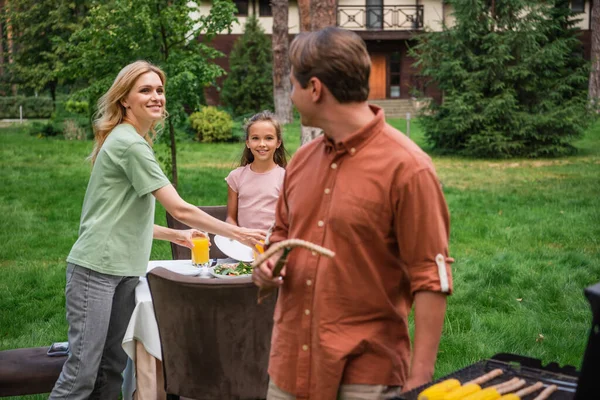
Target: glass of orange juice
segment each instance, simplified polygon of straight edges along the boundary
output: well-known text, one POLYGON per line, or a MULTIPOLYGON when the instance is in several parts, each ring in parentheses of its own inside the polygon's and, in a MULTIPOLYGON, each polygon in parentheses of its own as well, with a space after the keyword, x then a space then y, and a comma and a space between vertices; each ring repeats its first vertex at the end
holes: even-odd
POLYGON ((208 266, 209 260, 209 241, 208 237, 204 236, 197 236, 192 238, 192 242, 194 246, 191 250, 192 256, 192 262, 194 266, 208 266))
POLYGON ((264 241, 262 240, 260 240, 260 244, 256 244, 254 247, 253 252, 253 258, 256 259, 257 259, 259 255, 264 253, 264 241))

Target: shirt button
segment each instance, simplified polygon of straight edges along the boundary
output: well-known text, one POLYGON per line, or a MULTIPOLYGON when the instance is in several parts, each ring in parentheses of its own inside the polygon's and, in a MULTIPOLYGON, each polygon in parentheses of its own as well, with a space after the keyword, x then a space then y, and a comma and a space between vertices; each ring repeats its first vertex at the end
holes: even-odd
POLYGON ((318 255, 317 254, 317 252, 313 251, 310 253, 314 256, 318 255))
POLYGON ((311 280, 307 280, 306 283, 307 286, 311 286, 312 285, 312 281, 311 280))
POLYGON ((331 169, 336 169, 337 168, 337 164, 336 163, 332 163, 331 165, 331 169))
POLYGON ((332 191, 328 188, 327 187, 324 191, 325 194, 330 194, 331 192, 332 191))
POLYGON ((355 148, 351 148, 350 151, 350 152, 352 155, 356 153, 356 149, 355 148))
POLYGON ((305 344, 305 345, 302 346, 302 350, 307 351, 309 347, 309 346, 305 344))
POLYGON ((324 221, 320 220, 321 221, 317 221, 319 222, 317 223, 319 227, 323 227, 324 225, 324 221))
POLYGON ((306 315, 309 315, 310 314, 310 310, 308 309, 306 309, 305 312, 306 315))

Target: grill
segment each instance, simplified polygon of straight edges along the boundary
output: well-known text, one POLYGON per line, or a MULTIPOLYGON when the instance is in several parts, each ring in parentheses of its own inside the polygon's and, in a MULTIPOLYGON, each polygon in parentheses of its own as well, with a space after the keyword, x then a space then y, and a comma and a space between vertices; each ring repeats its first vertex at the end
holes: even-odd
MULTIPOLYGON (((575 398, 579 374, 574 367, 570 366, 559 368, 555 363, 542 367, 540 360, 507 353, 502 353, 494 356, 490 359, 481 361, 454 372, 440 379, 432 384, 451 378, 455 378, 464 383, 480 376, 494 369, 502 369, 505 373, 487 382, 481 387, 489 387, 516 377, 525 379, 528 386, 540 381, 546 386, 553 384, 558 386, 558 390, 551 395, 549 399, 556 400, 570 400, 575 398)), ((404 394, 398 399, 409 400, 416 400, 420 392, 430 385, 426 385, 404 394)), ((534 399, 539 392, 526 396, 522 400, 534 399)))
MULTIPOLYGON (((526 380, 528 386, 540 381, 546 386, 555 384, 559 389, 550 395, 549 400, 600 400, 600 282, 584 291, 591 305, 593 317, 593 322, 580 373, 574 366, 560 366, 554 362, 543 366, 540 360, 519 355, 504 353, 497 354, 489 359, 477 362, 428 384, 401 395, 397 400, 417 400, 418 394, 429 386, 447 379, 455 378, 464 383, 483 375, 494 369, 502 369, 505 373, 482 385, 482 387, 489 387, 516 377, 526 380)), ((525 400, 533 400, 540 391, 521 398, 525 400)))

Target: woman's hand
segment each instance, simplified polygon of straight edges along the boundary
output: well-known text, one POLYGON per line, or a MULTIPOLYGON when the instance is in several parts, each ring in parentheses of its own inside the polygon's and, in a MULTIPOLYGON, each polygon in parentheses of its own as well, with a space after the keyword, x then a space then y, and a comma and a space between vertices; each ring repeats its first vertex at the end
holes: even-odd
POLYGON ((238 241, 252 248, 255 248, 255 245, 259 244, 266 239, 266 232, 261 230, 245 228, 239 228, 237 238, 238 241))
POLYGON ((252 280, 259 288, 263 289, 277 288, 283 284, 283 279, 286 273, 286 267, 284 266, 280 272, 280 275, 277 277, 273 277, 273 270, 277 262, 282 254, 281 250, 260 265, 260 266, 253 269, 252 280))
MULTIPOLYGON (((170 241, 184 247, 193 248, 192 238, 201 236, 208 237, 206 233, 195 229, 190 229, 186 230, 173 230, 174 233, 172 238, 170 241)), ((210 247, 210 240, 209 245, 210 247)))

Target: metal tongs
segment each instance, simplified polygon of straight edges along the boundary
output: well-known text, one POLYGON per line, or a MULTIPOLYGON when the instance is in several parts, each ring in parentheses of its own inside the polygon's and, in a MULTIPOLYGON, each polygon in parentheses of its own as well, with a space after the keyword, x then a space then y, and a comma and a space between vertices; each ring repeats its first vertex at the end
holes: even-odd
MULTIPOLYGON (((283 253, 276 263, 272 271, 274 277, 280 276, 281 271, 287 261, 288 256, 292 249, 298 247, 307 249, 327 257, 332 258, 335 256, 334 252, 328 249, 310 242, 299 239, 288 239, 274 244, 266 251, 257 258, 256 258, 252 264, 252 268, 257 268, 264 262, 279 251, 283 249, 283 253)), ((259 304, 272 293, 273 289, 259 288, 257 303, 259 304)))

